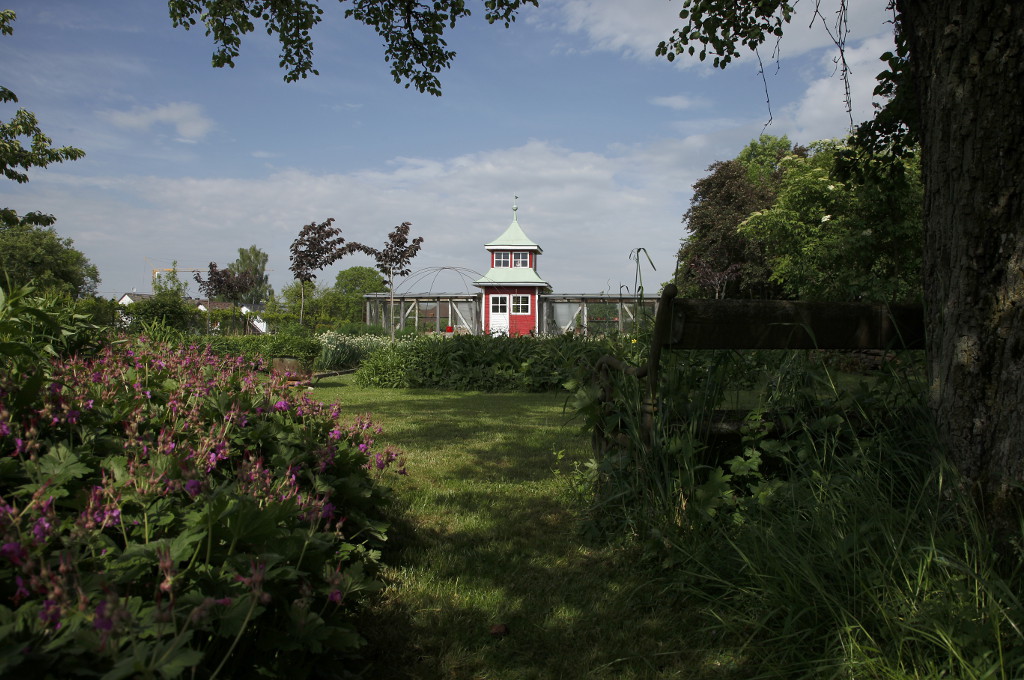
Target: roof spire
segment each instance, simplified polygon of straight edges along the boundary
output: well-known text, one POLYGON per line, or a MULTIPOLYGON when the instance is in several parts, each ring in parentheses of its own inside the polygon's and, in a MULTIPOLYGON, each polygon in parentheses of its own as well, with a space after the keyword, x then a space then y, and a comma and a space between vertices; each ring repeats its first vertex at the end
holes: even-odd
POLYGON ((519 195, 514 195, 514 202, 512 207, 513 211, 513 221, 517 223, 517 218, 516 216, 518 208, 517 204, 518 196, 519 195))

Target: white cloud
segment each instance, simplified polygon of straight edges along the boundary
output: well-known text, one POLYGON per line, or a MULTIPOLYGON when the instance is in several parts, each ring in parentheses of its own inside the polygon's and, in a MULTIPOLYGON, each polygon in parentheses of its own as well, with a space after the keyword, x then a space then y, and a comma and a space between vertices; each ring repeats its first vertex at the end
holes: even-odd
MULTIPOLYGON (((654 51, 659 42, 670 38, 674 29, 683 27, 684 23, 678 16, 683 4, 677 0, 553 0, 542 4, 542 11, 535 20, 553 24, 563 31, 585 37, 593 49, 617 52, 633 58, 655 59, 654 51)), ((836 23, 840 17, 840 0, 799 0, 794 16, 778 46, 781 57, 789 58, 823 47, 834 47, 833 38, 839 36, 836 23)), ((848 30, 847 41, 852 42, 892 31, 885 22, 890 18, 885 9, 885 3, 877 0, 871 2, 850 2, 845 17, 848 30)), ((762 51, 762 59, 771 59, 776 46, 774 41, 768 41, 762 51)), ((693 66, 699 63, 696 59, 680 59, 676 62, 684 66, 693 66)))
POLYGON ((99 112, 101 116, 116 126, 121 128, 145 131, 156 125, 164 124, 173 126, 181 141, 194 142, 203 138, 214 126, 213 120, 205 116, 202 108, 199 104, 188 102, 175 102, 157 107, 136 107, 128 111, 110 110, 99 112))
POLYGON ((695 97, 683 95, 673 95, 656 97, 651 100, 652 104, 668 108, 679 111, 689 110, 695 108, 704 108, 708 106, 708 101, 702 97, 695 97))
MULTIPOLYGON (((652 289, 670 276, 690 186, 717 154, 717 146, 705 136, 584 153, 537 140, 515 147, 467 154, 439 161, 419 158, 396 158, 387 169, 321 175, 298 169, 279 170, 258 179, 135 177, 86 178, 50 172, 31 183, 24 200, 47 205, 59 218, 57 229, 72 239, 100 269, 105 293, 147 288, 149 269, 177 260, 182 267, 205 267, 211 260, 223 265, 237 257, 237 249, 254 244, 270 254, 271 281, 278 288, 289 280, 288 247, 303 224, 335 217, 347 239, 379 245, 394 226, 410 220, 415 234, 426 238, 415 268, 458 267, 478 271, 486 268, 483 244, 500 234, 511 222, 513 195, 518 194, 518 219, 525 231, 545 248, 540 272, 557 290, 565 292, 618 291, 620 285, 634 284, 635 264, 628 259, 630 250, 644 246, 653 256, 657 271, 644 267, 645 284, 652 289), (125 225, 133 225, 144 238, 124 237, 133 230, 125 225)), ((468 290, 466 281, 450 272, 416 282, 435 291, 468 290)), ((340 268, 371 263, 362 256, 351 256, 317 278, 328 284, 340 268)))
POLYGON ((849 72, 848 80, 850 89, 851 112, 847 114, 844 104, 845 95, 843 78, 831 58, 825 57, 821 60, 819 73, 825 74, 810 82, 801 98, 781 113, 781 124, 789 128, 791 139, 807 142, 834 136, 840 131, 848 128, 851 120, 856 124, 869 119, 875 114, 871 103, 875 100, 872 93, 876 83, 875 77, 884 67, 878 59, 882 53, 893 48, 892 37, 868 39, 857 46, 846 50, 846 59, 849 72))

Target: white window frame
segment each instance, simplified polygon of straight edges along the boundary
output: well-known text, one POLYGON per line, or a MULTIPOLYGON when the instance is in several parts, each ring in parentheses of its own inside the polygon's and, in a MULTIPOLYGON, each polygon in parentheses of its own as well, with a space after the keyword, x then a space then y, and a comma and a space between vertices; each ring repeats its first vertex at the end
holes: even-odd
POLYGON ((509 314, 509 295, 490 295, 490 314, 509 314))
POLYGON ((511 256, 509 252, 505 251, 498 251, 494 253, 494 268, 510 268, 511 264, 511 256))
POLYGON ((531 296, 515 294, 511 296, 511 301, 510 306, 511 314, 520 315, 529 315, 531 312, 531 296))
POLYGON ((512 253, 512 268, 530 268, 530 255, 528 251, 516 251, 512 253))

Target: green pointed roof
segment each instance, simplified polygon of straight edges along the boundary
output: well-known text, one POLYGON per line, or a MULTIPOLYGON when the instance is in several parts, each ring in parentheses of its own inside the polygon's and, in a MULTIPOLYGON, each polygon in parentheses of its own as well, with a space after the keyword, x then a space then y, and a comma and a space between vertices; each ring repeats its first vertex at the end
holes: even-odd
POLYGON ((513 248, 523 250, 531 250, 539 253, 543 252, 541 247, 527 236, 519 225, 516 217, 517 206, 513 205, 513 220, 509 227, 494 241, 485 245, 486 250, 509 249, 513 248))

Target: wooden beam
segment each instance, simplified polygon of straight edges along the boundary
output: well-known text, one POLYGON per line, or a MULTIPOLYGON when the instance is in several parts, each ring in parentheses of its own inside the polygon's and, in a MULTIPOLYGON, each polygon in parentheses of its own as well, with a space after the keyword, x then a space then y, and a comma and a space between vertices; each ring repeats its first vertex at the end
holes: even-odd
POLYGON ((790 301, 735 300, 671 300, 672 310, 666 342, 667 349, 924 349, 924 318, 922 305, 887 305, 851 303, 818 303, 790 301))

